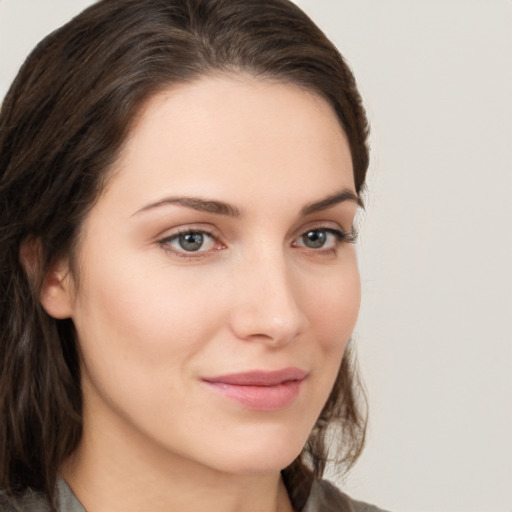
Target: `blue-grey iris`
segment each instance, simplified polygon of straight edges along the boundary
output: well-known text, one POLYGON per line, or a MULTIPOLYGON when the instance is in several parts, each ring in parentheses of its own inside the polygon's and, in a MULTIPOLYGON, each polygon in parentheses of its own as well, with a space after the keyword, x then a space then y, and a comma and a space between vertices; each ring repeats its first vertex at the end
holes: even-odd
POLYGON ((311 248, 321 248, 326 242, 327 234, 323 231, 317 230, 313 230, 306 233, 302 236, 303 241, 305 246, 311 248))
POLYGON ((199 250, 202 246, 204 241, 204 236, 200 233, 188 233, 180 235, 178 240, 181 248, 186 251, 195 251, 199 250))

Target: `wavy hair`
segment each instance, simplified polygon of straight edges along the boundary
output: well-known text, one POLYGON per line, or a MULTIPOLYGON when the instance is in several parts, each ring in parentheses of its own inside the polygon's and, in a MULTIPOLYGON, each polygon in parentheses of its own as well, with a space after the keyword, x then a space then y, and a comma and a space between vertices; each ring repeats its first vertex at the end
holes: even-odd
MULTIPOLYGON (((0 489, 7 495, 18 495, 29 488, 43 493, 52 505, 60 465, 76 448, 82 434, 80 370, 76 333, 72 321, 51 319, 39 302, 42 280, 54 260, 71 254, 82 222, 106 184, 111 166, 116 159, 140 109, 152 95, 175 84, 190 82, 210 73, 237 73, 299 85, 320 95, 332 106, 347 136, 351 152, 356 192, 361 195, 368 165, 368 123, 352 73, 339 52, 316 25, 295 5, 287 0, 101 0, 44 39, 26 59, 5 98, 0 113, 0 489), (37 257, 28 272, 19 257, 23 246, 37 240, 37 257)), ((333 390, 301 455, 282 473, 295 507, 300 510, 307 498, 313 478, 321 476, 329 456, 329 428, 339 424, 338 460, 348 468, 360 453, 364 441, 366 410, 353 359, 348 350, 344 357, 333 390)))

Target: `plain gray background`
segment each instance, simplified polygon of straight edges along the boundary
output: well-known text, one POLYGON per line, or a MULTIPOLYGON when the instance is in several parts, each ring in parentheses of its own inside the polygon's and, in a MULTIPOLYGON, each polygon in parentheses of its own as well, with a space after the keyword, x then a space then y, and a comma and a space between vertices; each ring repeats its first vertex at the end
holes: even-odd
MULTIPOLYGON (((366 451, 348 478, 339 484, 353 496, 399 512, 512 512, 512 31, 512 1, 506 0, 297 0, 336 43, 356 74, 372 123, 372 163, 368 180, 367 211, 361 218, 360 263, 363 281, 362 311, 355 334, 363 373, 370 398, 371 418, 366 451)), ((38 40, 92 2, 85 0, 0 0, 0 99, 23 60, 38 40)))

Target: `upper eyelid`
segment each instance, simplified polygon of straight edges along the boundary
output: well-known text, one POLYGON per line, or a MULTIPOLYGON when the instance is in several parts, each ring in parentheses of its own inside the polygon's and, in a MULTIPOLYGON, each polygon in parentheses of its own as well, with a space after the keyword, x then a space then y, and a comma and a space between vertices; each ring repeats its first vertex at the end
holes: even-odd
MULTIPOLYGON (((162 240, 172 238, 183 234, 192 233, 203 233, 217 239, 224 238, 224 236, 220 230, 213 225, 203 224, 190 224, 162 230, 158 235, 154 236, 155 240, 162 240)), ((295 228, 290 238, 296 238, 301 236, 310 230, 327 230, 338 231, 348 235, 357 233, 355 227, 351 226, 348 230, 335 221, 312 221, 296 229, 295 228)))
MULTIPOLYGON (((215 245, 226 245, 219 239, 220 238, 208 230, 200 229, 182 229, 184 230, 179 230, 164 236, 158 238, 157 241, 158 244, 163 245, 167 244, 178 239, 180 236, 193 233, 198 233, 205 236, 210 237, 215 245)), ((198 254, 208 252, 208 250, 203 251, 197 251, 198 254)), ((181 252, 179 249, 173 249, 177 252, 181 252)), ((188 251, 182 251, 185 253, 188 251)))
POLYGON ((301 236, 308 231, 317 229, 318 230, 331 230, 340 231, 347 234, 353 229, 352 226, 348 230, 343 227, 340 222, 334 220, 330 220, 320 219, 301 224, 301 226, 293 231, 292 237, 297 237, 301 236))
POLYGON ((211 225, 206 224, 190 225, 186 224, 186 225, 179 226, 172 228, 168 228, 162 231, 157 235, 153 238, 157 241, 161 241, 167 239, 173 238, 180 235, 190 233, 203 233, 213 237, 213 238, 218 239, 222 237, 222 236, 218 229, 211 225))
POLYGON ((299 229, 298 235, 294 235, 293 240, 296 240, 305 234, 309 231, 319 230, 319 231, 323 230, 328 231, 335 235, 341 233, 343 238, 338 241, 348 243, 357 243, 359 235, 357 228, 352 224, 349 229, 343 228, 339 223, 331 221, 324 221, 323 224, 321 221, 317 223, 313 223, 310 225, 299 229))
POLYGON ((215 235, 204 229, 194 229, 186 228, 184 229, 178 230, 168 234, 168 235, 157 238, 156 242, 163 250, 169 254, 173 254, 174 257, 190 260, 198 260, 206 257, 212 254, 215 248, 211 248, 206 250, 188 251, 184 249, 180 249, 171 245, 179 236, 190 233, 199 233, 210 236, 215 246, 219 244, 225 245, 215 235))
MULTIPOLYGON (((226 243, 228 238, 216 225, 209 223, 193 223, 180 225, 175 227, 171 227, 160 231, 152 240, 160 242, 177 237, 177 236, 188 233, 203 233, 214 238, 217 242, 226 243)), ((358 235, 357 230, 352 223, 348 229, 343 227, 341 223, 337 220, 318 219, 301 224, 299 228, 295 228, 289 236, 293 240, 302 236, 309 230, 327 230, 338 231, 355 240, 358 235)))

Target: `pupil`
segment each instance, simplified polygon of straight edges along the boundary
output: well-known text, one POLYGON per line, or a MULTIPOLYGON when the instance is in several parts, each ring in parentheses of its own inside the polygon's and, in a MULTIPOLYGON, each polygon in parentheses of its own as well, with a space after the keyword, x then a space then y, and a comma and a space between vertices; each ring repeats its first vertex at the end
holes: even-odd
POLYGON ((325 243, 326 239, 326 234, 321 231, 315 230, 307 233, 302 237, 306 246, 312 248, 318 248, 322 247, 325 243))
POLYGON ((187 251, 196 251, 200 249, 203 244, 203 235, 200 233, 188 233, 186 234, 180 235, 179 239, 179 243, 181 248, 187 251))

